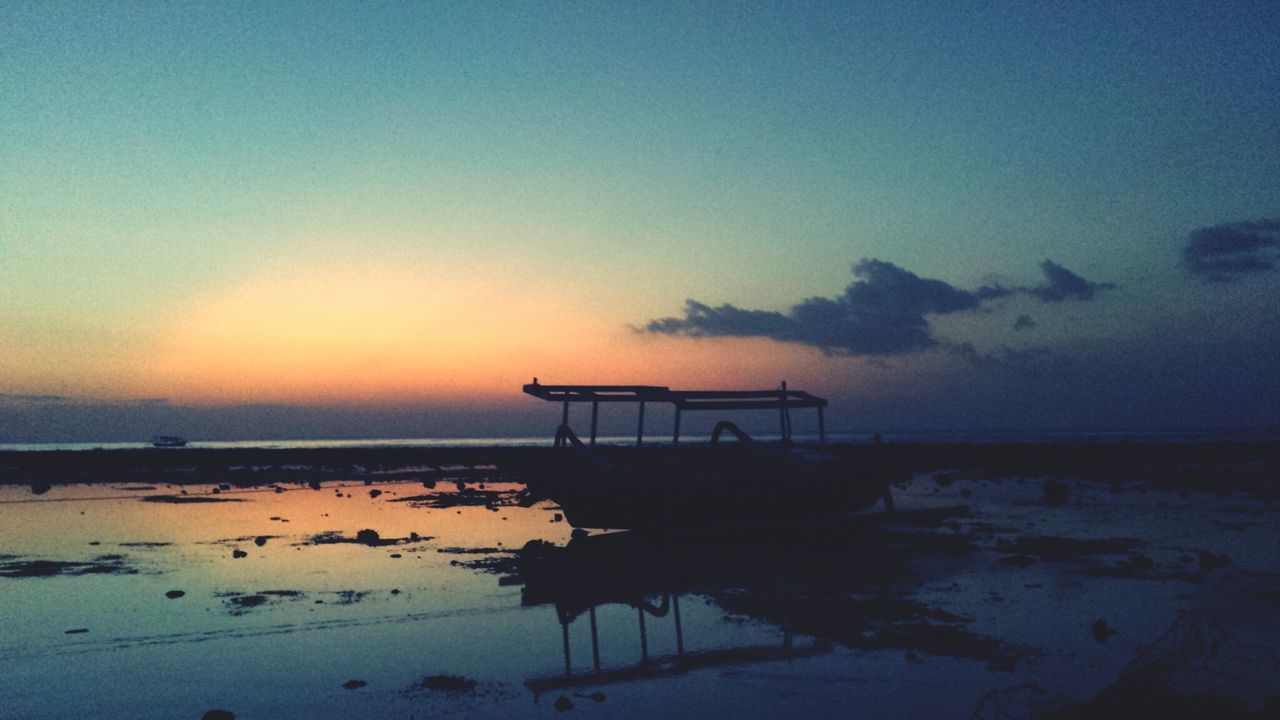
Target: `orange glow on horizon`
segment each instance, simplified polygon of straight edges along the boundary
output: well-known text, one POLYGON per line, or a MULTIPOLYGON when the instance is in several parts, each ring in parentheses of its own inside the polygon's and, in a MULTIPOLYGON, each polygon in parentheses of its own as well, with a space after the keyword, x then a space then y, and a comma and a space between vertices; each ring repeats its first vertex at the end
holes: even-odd
POLYGON ((524 400, 518 388, 537 374, 546 383, 640 383, 687 387, 771 387, 783 378, 809 383, 831 372, 829 360, 814 350, 757 339, 688 339, 638 333, 617 318, 626 311, 607 306, 608 298, 497 270, 478 275, 448 268, 396 267, 383 263, 298 269, 282 268, 262 274, 208 298, 173 319, 135 379, 145 393, 185 404, 284 403, 400 404, 426 401, 447 404, 508 404, 524 400))

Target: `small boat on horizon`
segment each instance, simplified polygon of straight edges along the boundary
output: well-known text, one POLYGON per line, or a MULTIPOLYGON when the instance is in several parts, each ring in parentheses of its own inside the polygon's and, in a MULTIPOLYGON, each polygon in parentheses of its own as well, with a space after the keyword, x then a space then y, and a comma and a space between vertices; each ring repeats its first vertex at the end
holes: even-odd
POLYGON ((189 443, 186 438, 179 436, 158 435, 153 437, 152 442, 152 446, 158 448, 173 448, 184 447, 189 443))
POLYGON ((522 505, 548 499, 562 507, 567 521, 575 527, 623 530, 682 528, 713 525, 780 525, 868 510, 883 499, 886 511, 894 509, 889 484, 906 477, 906 469, 888 461, 878 448, 829 447, 825 444, 824 410, 828 401, 804 392, 786 389, 754 391, 679 391, 660 386, 542 385, 535 381, 523 387, 524 393, 564 405, 550 460, 525 470, 527 491, 522 505), (727 419, 717 423, 708 444, 680 446, 680 424, 683 411, 772 410, 779 413, 781 443, 758 443, 727 419), (636 444, 627 448, 596 446, 599 404, 619 402, 638 404, 639 421, 636 444), (668 403, 674 406, 674 427, 671 444, 644 446, 644 416, 647 403, 668 403), (797 408, 817 410, 820 441, 815 445, 792 442, 790 411, 797 408), (570 403, 592 403, 590 441, 583 442, 568 424, 570 403), (738 441, 719 442, 726 432, 738 441))

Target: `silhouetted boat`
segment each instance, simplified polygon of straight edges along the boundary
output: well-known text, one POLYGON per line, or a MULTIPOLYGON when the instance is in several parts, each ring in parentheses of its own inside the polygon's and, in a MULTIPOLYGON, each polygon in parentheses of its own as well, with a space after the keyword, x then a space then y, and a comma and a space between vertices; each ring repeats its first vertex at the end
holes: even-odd
POLYGON ((184 447, 189 443, 185 438, 178 436, 154 436, 152 440, 153 447, 160 448, 171 448, 184 447))
POLYGON ((903 476, 878 453, 826 447, 823 413, 827 400, 781 386, 777 391, 675 391, 659 386, 543 385, 536 380, 522 389, 535 397, 564 404, 563 416, 555 437, 555 451, 550 462, 527 470, 527 505, 545 498, 558 503, 573 526, 587 528, 632 529, 676 528, 704 525, 771 525, 838 516, 871 508, 883 498, 887 509, 893 509, 889 484, 903 476), (707 445, 680 447, 680 420, 686 410, 778 410, 782 443, 760 445, 730 421, 718 422, 707 445), (640 418, 634 447, 595 446, 599 403, 625 402, 638 404, 640 418), (671 445, 643 446, 645 404, 653 402, 671 403, 676 411, 671 445), (792 443, 790 411, 797 407, 817 410, 820 440, 815 446, 792 443), (569 403, 586 402, 593 404, 590 441, 585 444, 568 425, 569 403), (719 442, 725 431, 735 436, 738 442, 719 442))

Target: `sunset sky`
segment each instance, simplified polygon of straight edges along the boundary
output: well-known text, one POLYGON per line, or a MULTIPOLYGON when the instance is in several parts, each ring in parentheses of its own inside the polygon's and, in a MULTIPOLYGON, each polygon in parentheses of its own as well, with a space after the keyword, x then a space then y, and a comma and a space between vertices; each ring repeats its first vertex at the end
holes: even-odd
POLYGON ((831 398, 833 427, 849 431, 1280 426, 1280 6, 1266 2, 1142 3, 479 3, 0 3, 0 442, 127 440, 174 432, 209 439, 540 433, 554 428, 554 413, 519 392, 521 383, 637 383, 718 388, 797 387, 831 398))

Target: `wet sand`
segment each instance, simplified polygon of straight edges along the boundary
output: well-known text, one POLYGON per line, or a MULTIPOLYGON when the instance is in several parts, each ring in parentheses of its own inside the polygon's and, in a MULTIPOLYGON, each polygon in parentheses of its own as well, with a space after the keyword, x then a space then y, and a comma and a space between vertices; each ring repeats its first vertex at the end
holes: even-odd
POLYGON ((1186 712, 1268 717, 1280 687, 1280 531, 1275 446, 1229 445, 1114 449, 1093 460, 1079 449, 934 447, 915 456, 913 477, 895 490, 900 515, 872 514, 811 526, 664 535, 596 532, 576 538, 553 505, 517 506, 518 476, 502 466, 517 450, 275 454, 218 451, 54 454, 0 459, 0 601, 6 626, 0 641, 4 718, 94 717, 197 718, 220 708, 239 718, 535 717, 567 714, 597 717, 1033 717, 1122 714, 1132 697, 1156 698, 1164 684, 1210 704, 1175 701, 1186 712))

